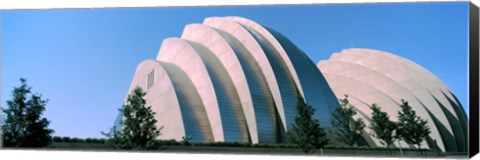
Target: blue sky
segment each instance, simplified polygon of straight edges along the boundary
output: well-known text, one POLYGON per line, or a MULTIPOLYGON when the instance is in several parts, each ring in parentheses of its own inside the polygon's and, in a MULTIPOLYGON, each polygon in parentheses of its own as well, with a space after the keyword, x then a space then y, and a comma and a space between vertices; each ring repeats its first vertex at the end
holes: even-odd
POLYGON ((51 122, 51 127, 56 131, 55 135, 86 138, 91 137, 103 137, 99 131, 106 131, 111 127, 126 94, 137 65, 145 59, 155 59, 163 39, 170 37, 180 37, 184 26, 190 23, 201 23, 204 18, 212 16, 243 16, 276 30, 285 35, 307 54, 316 63, 320 60, 328 59, 331 53, 350 47, 378 49, 393 53, 411 60, 429 70, 439 77, 453 92, 458 97, 468 114, 468 81, 468 2, 456 2, 454 3, 399 3, 365 4, 293 5, 262 6, 133 8, 88 9, 20 10, 1 11, 1 107, 6 106, 5 101, 11 98, 11 90, 19 84, 18 78, 24 77, 35 92, 41 93, 44 98, 50 99, 44 114, 51 122))

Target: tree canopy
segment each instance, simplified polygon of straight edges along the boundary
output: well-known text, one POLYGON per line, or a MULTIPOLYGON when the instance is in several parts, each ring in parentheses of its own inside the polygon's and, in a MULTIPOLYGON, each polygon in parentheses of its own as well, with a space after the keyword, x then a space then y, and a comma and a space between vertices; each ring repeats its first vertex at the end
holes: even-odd
POLYGON ((294 124, 292 124, 292 129, 288 132, 288 136, 290 141, 296 144, 301 148, 304 153, 309 153, 313 151, 317 148, 321 148, 325 146, 329 141, 325 138, 326 134, 323 128, 321 128, 319 120, 313 118, 313 116, 315 109, 311 106, 306 103, 303 98, 299 95, 297 98, 297 103, 296 107, 297 107, 298 114, 295 119, 294 124))
POLYGON ((157 121, 154 116, 155 114, 151 108, 151 106, 146 106, 146 101, 143 97, 147 94, 139 87, 136 87, 128 97, 126 103, 120 110, 123 114, 122 130, 123 131, 119 132, 112 128, 109 133, 102 133, 110 138, 108 142, 113 148, 118 149, 154 149, 159 147, 155 140, 160 134, 161 136, 160 130, 164 127, 158 128, 155 125, 157 121))
POLYGON ((381 110, 381 108, 376 104, 371 104, 373 105, 369 108, 373 111, 372 112, 370 127, 373 133, 373 136, 379 139, 381 143, 387 146, 387 148, 390 148, 390 146, 394 141, 395 140, 394 133, 397 128, 397 124, 389 119, 389 117, 387 113, 381 110))
POLYGON ((18 87, 14 87, 12 94, 12 99, 7 101, 8 108, 2 110, 5 115, 2 127, 3 134, 2 135, 3 143, 4 147, 44 147, 48 145, 52 138, 51 134, 55 132, 53 130, 48 128, 50 121, 43 117, 42 116, 46 105, 49 99, 42 99, 41 95, 36 93, 32 94, 31 91, 32 87, 28 86, 25 78, 20 78, 21 85, 18 87))
POLYGON ((348 145, 353 147, 357 143, 357 139, 361 136, 361 132, 365 126, 363 120, 359 118, 355 119, 353 118, 357 113, 353 107, 349 103, 348 99, 348 95, 345 95, 345 98, 340 100, 340 106, 336 108, 332 115, 331 123, 333 135, 335 135, 337 140, 348 145))
POLYGON ((422 119, 418 116, 417 117, 416 113, 408 103, 409 102, 403 99, 402 98, 401 103, 402 103, 400 107, 403 110, 398 112, 398 126, 397 133, 398 137, 402 139, 407 143, 412 144, 416 144, 420 149, 420 145, 423 140, 429 135, 431 131, 427 124, 427 121, 422 119))

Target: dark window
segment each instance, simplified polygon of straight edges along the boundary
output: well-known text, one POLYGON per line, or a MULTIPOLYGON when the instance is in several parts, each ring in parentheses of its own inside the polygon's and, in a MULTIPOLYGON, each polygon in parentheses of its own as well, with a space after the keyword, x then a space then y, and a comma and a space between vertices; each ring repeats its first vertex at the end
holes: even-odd
POLYGON ((147 89, 151 88, 153 86, 154 82, 154 70, 153 70, 149 72, 147 76, 147 89))

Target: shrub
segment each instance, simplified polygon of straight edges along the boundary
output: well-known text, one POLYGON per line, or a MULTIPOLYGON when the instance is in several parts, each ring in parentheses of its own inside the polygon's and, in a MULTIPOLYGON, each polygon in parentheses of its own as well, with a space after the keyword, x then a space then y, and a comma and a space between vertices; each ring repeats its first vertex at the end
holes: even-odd
POLYGON ((169 139, 171 140, 156 140, 165 145, 180 145, 180 142, 178 142, 174 139, 169 139))
POLYGON ((52 142, 61 142, 62 140, 62 138, 58 136, 54 136, 52 140, 54 141, 52 142))
POLYGON ((63 137, 62 140, 62 142, 70 142, 70 137, 63 137))

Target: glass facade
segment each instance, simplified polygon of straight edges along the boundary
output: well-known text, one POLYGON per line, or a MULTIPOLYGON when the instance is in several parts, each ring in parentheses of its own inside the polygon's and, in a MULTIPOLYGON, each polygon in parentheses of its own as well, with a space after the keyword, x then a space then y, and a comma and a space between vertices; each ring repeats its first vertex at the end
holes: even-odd
POLYGON ((249 142, 249 139, 246 122, 242 107, 240 102, 239 97, 231 79, 226 70, 221 64, 219 60, 209 49, 205 47, 200 44, 194 42, 190 42, 202 59, 209 73, 211 79, 214 86, 215 92, 219 106, 224 136, 224 141, 237 142, 249 142))
POLYGON ((242 43, 232 36, 225 32, 217 30, 228 42, 234 51, 244 71, 247 82, 251 96, 254 109, 254 111, 257 128, 259 143, 276 143, 278 138, 277 137, 276 119, 275 110, 275 105, 267 83, 263 74, 260 72, 261 70, 257 63, 243 45, 242 43))
POLYGON ((314 63, 296 46, 283 35, 271 29, 267 28, 267 29, 278 41, 282 46, 286 52, 296 71, 298 77, 302 86, 303 92, 304 97, 306 102, 310 105, 315 108, 315 112, 314 117, 320 120, 321 126, 328 128, 330 127, 330 117, 335 108, 340 106, 337 99, 330 88, 327 82, 314 63))
POLYGON ((213 142, 213 137, 208 119, 203 105, 199 95, 195 89, 191 81, 185 73, 178 67, 172 64, 161 62, 162 65, 165 69, 171 78, 174 86, 180 107, 182 117, 184 125, 185 131, 185 136, 190 137, 192 142, 213 142))

